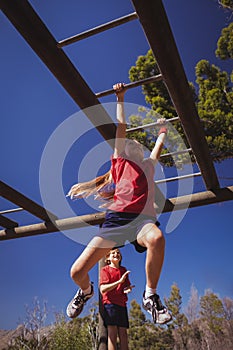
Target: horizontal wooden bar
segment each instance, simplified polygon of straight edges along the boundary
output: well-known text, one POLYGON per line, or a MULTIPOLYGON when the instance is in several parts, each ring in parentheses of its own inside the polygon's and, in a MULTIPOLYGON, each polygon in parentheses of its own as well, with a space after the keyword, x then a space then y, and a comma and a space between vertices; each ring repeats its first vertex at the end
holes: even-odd
MULTIPOLYGON (((172 198, 170 200, 174 205, 174 210, 181 210, 187 208, 192 208, 207 205, 214 204, 231 200, 233 200, 233 186, 228 186, 230 187, 220 188, 213 190, 205 191, 188 195, 172 198)), ((166 208, 164 208, 163 212, 169 212, 170 210, 166 208)))
POLYGON ((68 38, 60 41, 57 43, 57 47, 60 48, 71 44, 89 37, 100 33, 107 30, 115 27, 133 20, 137 19, 138 17, 136 12, 129 14, 117 19, 111 21, 88 30, 68 38))
MULTIPOLYGON (((13 229, 6 229, 0 231, 0 240, 4 240, 16 238, 25 237, 41 234, 67 230, 72 229, 84 227, 90 225, 96 226, 101 224, 104 220, 105 216, 105 212, 101 212, 92 214, 57 220, 53 223, 50 222, 46 223, 41 223, 25 226, 17 227, 13 229)), ((169 201, 173 206, 165 205, 161 212, 165 213, 174 210, 181 210, 187 208, 191 208, 206 205, 213 204, 226 201, 233 200, 233 186, 217 189, 213 191, 206 191, 169 199, 169 201)))
MULTIPOLYGON (((131 133, 142 129, 147 129, 158 126, 161 126, 161 123, 155 122, 154 122, 147 124, 138 126, 136 127, 131 128, 126 130, 127 133, 131 133)), ((179 117, 176 117, 172 118, 168 119, 167 118, 166 123, 169 122, 174 122, 179 120, 179 117)))
POLYGON ((54 223, 50 222, 46 222, 23 226, 16 228, 12 229, 0 230, 0 240, 31 236, 48 233, 68 230, 71 229, 84 227, 90 225, 94 225, 92 226, 98 225, 104 221, 105 216, 105 212, 101 212, 103 213, 98 213, 85 215, 62 219, 56 220, 54 223))
MULTIPOLYGON (((162 80, 162 76, 163 75, 160 74, 147 78, 136 81, 137 82, 128 83, 124 85, 125 89, 129 89, 137 87, 143 85, 153 83, 153 82, 162 80)), ((95 94, 97 98, 103 97, 108 95, 115 94, 115 90, 113 89, 109 89, 95 94)))
POLYGON ((22 207, 30 213, 39 218, 45 221, 48 221, 57 219, 57 216, 51 213, 41 206, 13 188, 1 181, 0 182, 0 196, 12 202, 13 203, 22 207))
POLYGON ((5 228, 13 228, 18 226, 18 223, 14 221, 9 219, 10 218, 7 218, 0 214, 0 226, 4 227, 5 228))
POLYGON ((175 177, 164 179, 158 180, 154 182, 157 184, 165 183, 169 182, 173 182, 174 181, 186 179, 199 176, 203 175, 200 173, 202 172, 198 172, 198 173, 189 174, 175 177))
POLYGON ((0 214, 5 214, 17 212, 25 210, 24 209, 19 207, 19 208, 8 209, 6 210, 0 211, 0 214))
POLYGON ((160 158, 162 158, 170 156, 178 155, 190 152, 193 150, 190 148, 182 150, 181 150, 168 153, 160 155, 160 158))

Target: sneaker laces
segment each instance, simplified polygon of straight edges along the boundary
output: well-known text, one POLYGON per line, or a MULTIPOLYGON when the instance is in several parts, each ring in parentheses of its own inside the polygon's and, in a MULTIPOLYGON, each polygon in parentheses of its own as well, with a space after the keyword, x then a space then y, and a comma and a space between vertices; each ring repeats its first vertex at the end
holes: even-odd
POLYGON ((159 310, 161 310, 165 309, 165 307, 162 303, 159 296, 157 295, 156 294, 157 299, 156 302, 158 311, 159 310))
POLYGON ((84 296, 81 291, 82 290, 79 290, 77 295, 75 296, 72 304, 76 307, 77 307, 84 302, 84 296))
POLYGON ((153 305, 155 305, 157 310, 160 311, 160 310, 164 310, 165 308, 161 301, 160 297, 158 296, 160 295, 155 294, 153 295, 149 298, 153 301, 153 305))

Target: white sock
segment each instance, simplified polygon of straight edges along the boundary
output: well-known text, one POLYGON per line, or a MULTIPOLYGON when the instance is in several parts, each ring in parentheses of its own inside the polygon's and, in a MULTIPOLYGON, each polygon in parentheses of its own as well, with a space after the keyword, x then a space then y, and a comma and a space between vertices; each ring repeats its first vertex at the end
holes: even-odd
POLYGON ((146 285, 145 292, 145 298, 147 298, 155 294, 156 292, 156 288, 154 289, 155 288, 151 288, 146 285))
POLYGON ((84 295, 90 294, 91 292, 91 283, 88 288, 83 290, 82 291, 84 295))

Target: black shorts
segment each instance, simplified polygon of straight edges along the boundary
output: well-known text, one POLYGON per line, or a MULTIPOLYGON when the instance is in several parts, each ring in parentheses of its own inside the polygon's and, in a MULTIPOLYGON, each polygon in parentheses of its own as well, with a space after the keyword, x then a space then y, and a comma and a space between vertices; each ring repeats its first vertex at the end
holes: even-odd
POLYGON ((108 211, 106 213, 105 220, 101 227, 99 233, 96 235, 108 240, 112 240, 116 242, 116 247, 120 247, 124 246, 127 241, 134 245, 137 252, 142 253, 146 251, 146 247, 139 245, 137 241, 137 236, 140 231, 145 224, 149 223, 156 224, 157 226, 161 225, 156 221, 156 218, 140 214, 120 212, 108 211))
POLYGON ((106 327, 111 325, 120 327, 129 328, 129 324, 127 308, 125 305, 125 307, 114 304, 104 304, 103 307, 103 317, 104 323, 106 327))

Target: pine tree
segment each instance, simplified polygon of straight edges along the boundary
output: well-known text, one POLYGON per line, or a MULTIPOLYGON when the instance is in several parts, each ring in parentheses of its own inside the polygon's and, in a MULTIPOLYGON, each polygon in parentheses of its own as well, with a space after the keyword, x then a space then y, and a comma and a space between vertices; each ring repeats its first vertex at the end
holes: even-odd
POLYGON ((215 334, 217 334, 223 330, 223 322, 225 313, 222 301, 221 301, 217 295, 210 290, 207 290, 204 296, 201 297, 200 302, 200 315, 203 320, 207 323, 211 331, 215 334))
POLYGON ((132 300, 130 309, 129 314, 130 327, 128 332, 129 336, 129 348, 136 350, 174 350, 174 340, 170 329, 166 329, 158 326, 152 323, 151 321, 147 320, 145 315, 142 311, 140 305, 134 300, 132 300))
MULTIPOLYGON (((233 70, 231 75, 204 59, 201 59, 196 66, 196 78, 197 88, 194 87, 194 83, 190 82, 190 87, 205 133, 212 157, 214 161, 220 161, 233 156, 233 91, 232 87, 233 79, 233 70)), ((164 83, 162 81, 158 81, 141 87, 149 110, 143 119, 142 116, 133 116, 130 120, 132 126, 147 124, 157 120, 160 114, 167 119, 173 118, 176 114, 172 101, 164 83)), ((139 56, 134 67, 133 65, 129 72, 130 81, 134 81, 146 78, 159 74, 159 69, 151 49, 143 56, 139 56)), ((216 56, 224 60, 233 58, 233 23, 230 23, 227 27, 223 29, 217 44, 216 56)), ((151 150, 155 141, 156 129, 152 129, 150 133, 146 131, 140 131, 129 136, 137 139, 151 150)), ((173 125, 182 138, 185 145, 189 147, 187 140, 182 127, 180 123, 176 122, 173 125)), ((225 8, 232 12, 233 8, 233 0, 223 0, 218 2, 225 8)), ((174 144, 178 142, 176 150, 181 150, 180 144, 177 138, 169 133, 169 137, 174 144)), ((166 158, 161 161, 168 166, 174 166, 172 158, 166 158)), ((189 157, 180 156, 180 160, 183 164, 190 161, 189 157)), ((194 157, 191 157, 192 162, 195 162, 194 157)))

